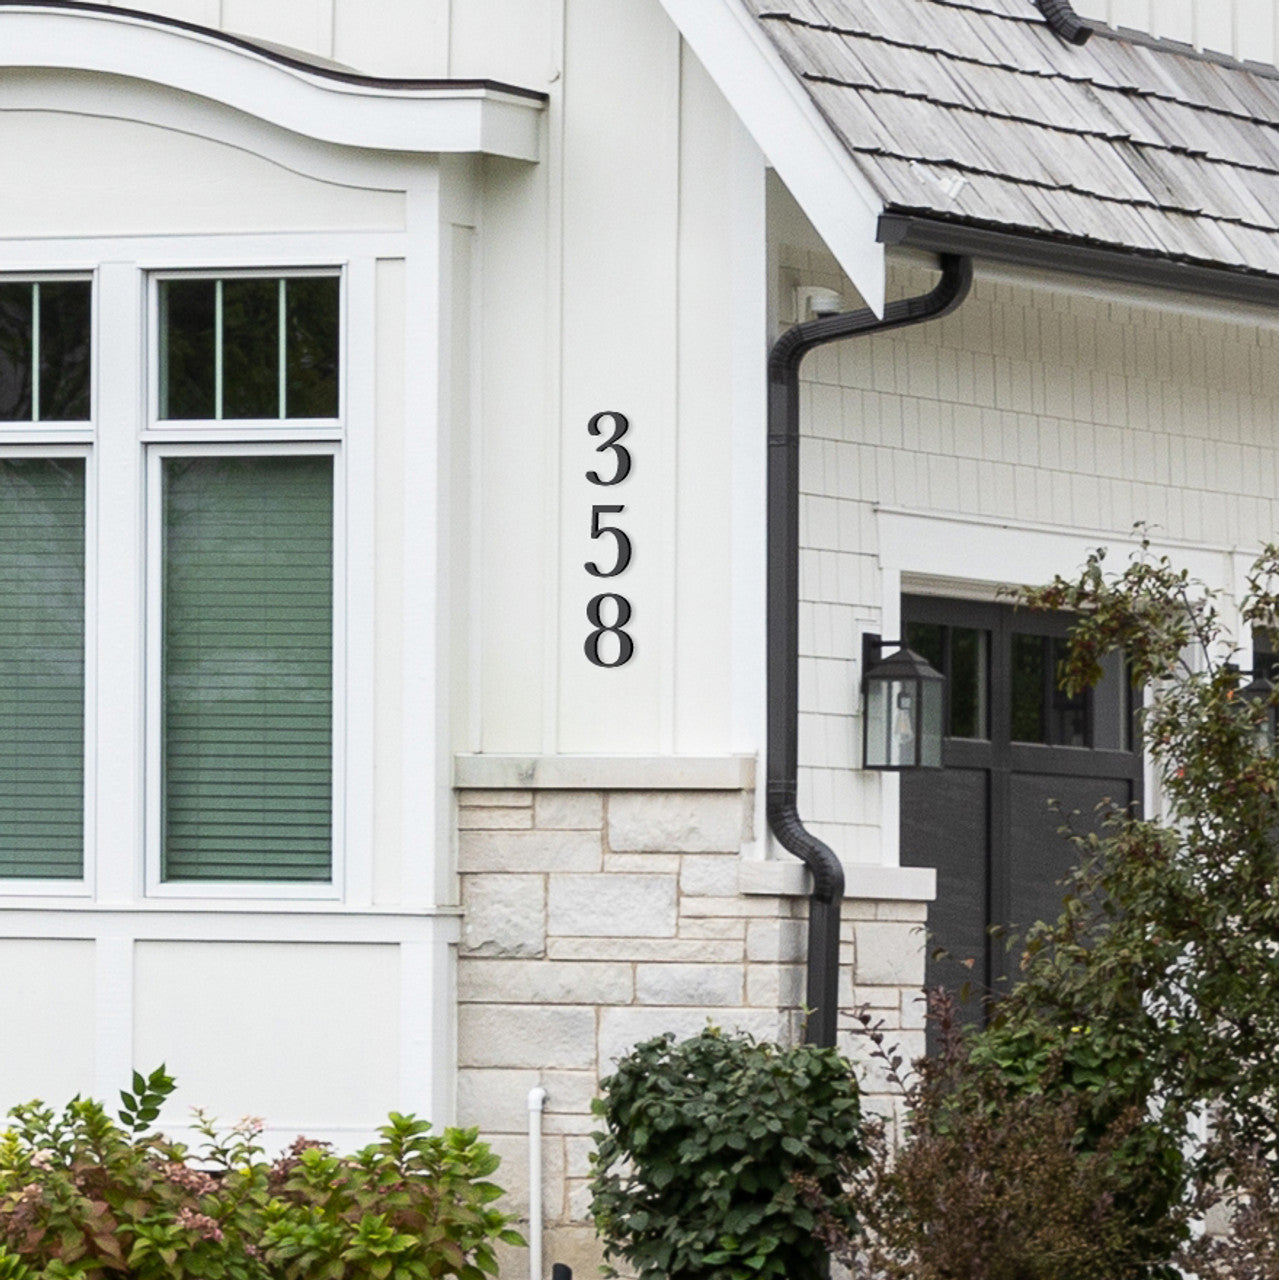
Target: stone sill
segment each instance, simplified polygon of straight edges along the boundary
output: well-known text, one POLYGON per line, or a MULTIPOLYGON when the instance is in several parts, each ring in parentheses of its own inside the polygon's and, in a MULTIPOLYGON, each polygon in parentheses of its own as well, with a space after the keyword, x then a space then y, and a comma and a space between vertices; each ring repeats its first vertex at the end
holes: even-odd
MULTIPOLYGON (((885 901, 933 901, 936 897, 936 873, 934 869, 863 864, 845 864, 846 885, 845 899, 885 901)), ((808 896, 811 890, 810 874, 800 861, 744 861, 739 868, 738 888, 743 895, 777 896, 808 896)))
POLYGON ((458 789, 637 790, 669 791, 750 790, 755 786, 755 758, 751 756, 695 757, 665 756, 612 756, 456 754, 453 763, 453 786, 458 789))

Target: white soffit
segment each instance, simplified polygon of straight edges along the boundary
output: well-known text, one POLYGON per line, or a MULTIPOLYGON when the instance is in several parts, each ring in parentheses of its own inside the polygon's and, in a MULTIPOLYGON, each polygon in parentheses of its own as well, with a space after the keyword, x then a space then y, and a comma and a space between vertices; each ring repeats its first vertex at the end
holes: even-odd
POLYGON ((883 210, 882 202, 856 168, 850 156, 747 9, 736 0, 661 0, 663 7, 811 221, 869 307, 882 317, 885 298, 885 254, 877 239, 877 221, 883 210))
POLYGON ((0 69, 46 69, 126 76, 207 98, 303 136, 338 145, 415 153, 482 153, 536 162, 545 95, 485 81, 382 80, 319 64, 187 23, 94 5, 0 4, 0 69))

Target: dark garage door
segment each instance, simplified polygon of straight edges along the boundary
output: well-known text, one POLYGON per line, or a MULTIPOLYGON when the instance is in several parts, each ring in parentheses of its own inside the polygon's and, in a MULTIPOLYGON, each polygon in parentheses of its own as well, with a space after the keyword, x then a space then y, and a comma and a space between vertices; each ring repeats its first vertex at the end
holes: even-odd
POLYGON ((1135 750, 1131 694, 1117 658, 1111 661, 1102 684, 1086 695, 1069 699, 1057 688, 1055 675, 1069 622, 1064 617, 1016 611, 1012 607, 907 595, 902 601, 906 642, 947 676, 947 714, 942 769, 903 773, 901 795, 901 858, 904 865, 934 867, 938 874, 937 900, 931 908, 927 984, 956 990, 969 981, 976 995, 962 1011, 966 1021, 980 1017, 979 994, 999 987, 1010 966, 1004 937, 990 935, 994 924, 1021 930, 1038 919, 1055 919, 1063 902, 1060 882, 1075 861, 1075 849, 1059 830, 1068 822, 1078 832, 1097 828, 1097 806, 1107 801, 1120 806, 1140 803, 1141 755, 1135 750))

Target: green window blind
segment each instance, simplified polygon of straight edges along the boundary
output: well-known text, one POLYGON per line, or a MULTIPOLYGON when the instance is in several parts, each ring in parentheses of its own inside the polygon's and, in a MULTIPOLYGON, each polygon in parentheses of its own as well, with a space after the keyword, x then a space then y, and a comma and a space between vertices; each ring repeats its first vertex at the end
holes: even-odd
POLYGON ((333 459, 329 456, 167 457, 163 462, 163 876, 168 881, 326 881, 331 878, 332 808, 333 459))
POLYGON ((82 876, 84 819, 85 464, 83 458, 0 458, 0 876, 45 879, 76 879, 82 876))

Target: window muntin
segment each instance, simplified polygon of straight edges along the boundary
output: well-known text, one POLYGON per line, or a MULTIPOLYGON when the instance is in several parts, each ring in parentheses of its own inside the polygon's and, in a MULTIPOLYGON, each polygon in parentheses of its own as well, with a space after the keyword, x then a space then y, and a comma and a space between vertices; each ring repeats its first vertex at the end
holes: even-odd
POLYGON ((86 279, 4 280, 0 280, 0 425, 87 422, 90 417, 92 306, 92 283, 86 279))
POLYGON ((335 273, 311 274, 267 276, 247 275, 163 278, 158 281, 158 419, 167 422, 264 422, 333 421, 340 415, 340 279, 335 273))
POLYGON ((330 454, 169 455, 160 459, 162 542, 161 875, 164 881, 330 882, 332 874, 333 796, 334 457, 330 454))
POLYGON ((85 677, 86 459, 82 456, 29 456, 0 456, 0 878, 59 881, 84 878, 85 786, 85 677))

